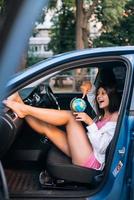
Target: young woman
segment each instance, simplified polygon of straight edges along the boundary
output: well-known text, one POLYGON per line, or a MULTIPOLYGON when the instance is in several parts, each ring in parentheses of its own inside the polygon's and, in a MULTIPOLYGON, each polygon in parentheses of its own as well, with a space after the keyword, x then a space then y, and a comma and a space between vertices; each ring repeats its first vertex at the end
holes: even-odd
MULTIPOLYGON (((25 118, 28 123, 34 130, 40 134, 47 136, 57 147, 67 155, 71 157, 72 163, 81 166, 91 168, 98 170, 102 170, 105 164, 105 156, 106 150, 109 144, 113 137, 115 130, 118 114, 119 103, 117 94, 115 88, 109 87, 100 86, 96 91, 96 104, 98 109, 101 113, 101 118, 95 123, 86 113, 82 112, 78 112, 72 113, 71 111, 50 109, 33 107, 28 105, 25 105, 18 94, 14 101, 14 97, 4 101, 5 105, 13 110, 21 118, 25 118), (66 129, 66 134, 56 126, 65 125, 66 129), (87 125, 87 134, 83 127, 81 122, 85 122, 87 125)), ((93 85, 84 86, 84 83, 81 88, 83 93, 83 97, 86 95, 90 96, 90 92, 93 88, 93 85)))

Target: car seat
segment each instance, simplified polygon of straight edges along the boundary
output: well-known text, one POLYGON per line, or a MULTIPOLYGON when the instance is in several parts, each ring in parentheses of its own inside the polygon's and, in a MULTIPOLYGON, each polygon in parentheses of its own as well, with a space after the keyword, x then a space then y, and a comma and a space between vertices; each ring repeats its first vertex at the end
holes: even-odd
MULTIPOLYGON (((52 147, 49 151, 47 156, 46 167, 47 170, 49 174, 53 177, 58 179, 62 179, 70 182, 85 183, 95 184, 97 182, 98 184, 102 178, 104 174, 104 170, 102 171, 79 166, 72 164, 71 159, 58 149, 57 147, 53 146, 52 147)), ((109 145, 106 152, 106 157, 108 157, 110 145, 109 145)))

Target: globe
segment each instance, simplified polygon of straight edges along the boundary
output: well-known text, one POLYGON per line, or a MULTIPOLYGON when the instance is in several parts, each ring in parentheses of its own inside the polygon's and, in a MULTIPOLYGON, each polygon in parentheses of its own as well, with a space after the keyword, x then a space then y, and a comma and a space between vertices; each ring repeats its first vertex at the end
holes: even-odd
POLYGON ((81 98, 76 98, 72 99, 72 101, 70 103, 70 107, 72 111, 77 112, 83 112, 86 108, 86 102, 81 98))

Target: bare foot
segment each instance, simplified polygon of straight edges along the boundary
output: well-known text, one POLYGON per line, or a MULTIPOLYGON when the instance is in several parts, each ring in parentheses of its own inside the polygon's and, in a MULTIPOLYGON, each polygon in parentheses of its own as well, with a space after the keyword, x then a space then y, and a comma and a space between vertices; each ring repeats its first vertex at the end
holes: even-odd
POLYGON ((3 103, 8 107, 14 111, 20 118, 24 118, 26 115, 26 105, 12 100, 7 99, 9 100, 4 100, 3 103))
POLYGON ((10 100, 15 101, 21 103, 23 103, 24 105, 24 103, 21 98, 18 92, 15 92, 15 93, 8 97, 7 99, 10 100))

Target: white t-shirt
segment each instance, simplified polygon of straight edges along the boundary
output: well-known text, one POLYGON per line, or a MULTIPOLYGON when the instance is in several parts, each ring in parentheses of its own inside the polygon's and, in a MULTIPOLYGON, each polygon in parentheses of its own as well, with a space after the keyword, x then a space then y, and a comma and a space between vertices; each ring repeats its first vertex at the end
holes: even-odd
POLYGON ((99 170, 102 170, 104 168, 105 162, 105 158, 106 150, 114 135, 115 130, 117 122, 111 121, 109 121, 99 129, 98 128, 96 124, 94 122, 93 124, 86 127, 88 131, 87 134, 90 141, 92 145, 93 149, 94 155, 96 158, 101 164, 101 166, 99 170))

